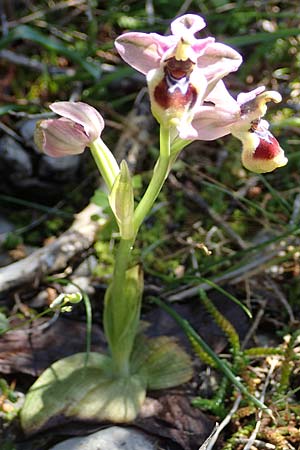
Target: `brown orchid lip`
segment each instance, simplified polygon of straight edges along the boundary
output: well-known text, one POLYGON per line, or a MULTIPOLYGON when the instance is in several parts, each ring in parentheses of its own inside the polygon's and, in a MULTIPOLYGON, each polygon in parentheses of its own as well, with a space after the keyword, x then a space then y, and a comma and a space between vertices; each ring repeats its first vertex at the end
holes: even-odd
POLYGON ((271 160, 275 158, 280 152, 280 147, 278 142, 275 137, 270 134, 267 139, 264 138, 260 136, 256 133, 258 135, 259 139, 259 144, 255 150, 254 155, 253 153, 253 158, 257 159, 266 160, 271 160))
MULTIPOLYGON (((170 89, 165 77, 164 77, 154 90, 154 97, 156 101, 162 108, 166 110, 170 108, 175 108, 181 110, 185 107, 192 108, 197 100, 197 92, 194 86, 188 83, 186 91, 185 90, 184 94, 180 88, 175 89, 171 94, 170 89)), ((174 84, 175 88, 177 86, 174 84)))
POLYGON ((189 77, 194 67, 194 63, 188 59, 184 61, 178 60, 174 57, 170 57, 166 62, 164 69, 164 77, 154 89, 154 97, 156 101, 162 108, 166 110, 170 108, 181 110, 186 108, 190 109, 194 106, 197 99, 197 89, 189 82, 189 77))

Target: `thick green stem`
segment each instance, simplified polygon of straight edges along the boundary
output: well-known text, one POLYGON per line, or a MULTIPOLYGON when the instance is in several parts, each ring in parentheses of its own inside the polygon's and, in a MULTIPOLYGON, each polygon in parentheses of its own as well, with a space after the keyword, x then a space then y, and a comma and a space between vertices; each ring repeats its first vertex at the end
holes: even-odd
POLYGON ((124 326, 124 318, 126 318, 128 306, 124 298, 124 292, 126 280, 126 272, 129 265, 133 240, 127 240, 121 239, 117 250, 113 275, 111 284, 109 288, 109 295, 107 300, 110 304, 105 304, 105 310, 104 314, 108 314, 111 316, 104 321, 105 331, 116 372, 121 376, 129 376, 130 372, 129 361, 130 351, 126 351, 115 343, 116 336, 122 333, 120 331, 124 326), (113 342, 110 340, 112 336, 113 342))
POLYGON ((192 142, 194 141, 190 140, 185 140, 178 138, 172 143, 171 148, 171 157, 175 159, 176 159, 178 155, 181 151, 184 148, 192 142))
MULTIPOLYGON (((145 217, 151 209, 161 189, 170 169, 170 132, 168 128, 161 127, 160 136, 160 155, 157 163, 154 169, 152 178, 146 191, 135 211, 133 220, 134 234, 132 239, 121 239, 116 256, 112 281, 108 291, 107 302, 104 313, 106 326, 105 333, 108 339, 110 348, 116 371, 121 376, 130 376, 130 371, 129 361, 132 348, 126 348, 121 345, 118 340, 126 327, 126 317, 128 320, 128 306, 124 300, 124 291, 126 283, 126 272, 130 264, 131 250, 134 243, 137 232, 145 217)), ((109 188, 116 173, 114 167, 107 171, 108 165, 105 165, 105 170, 103 170, 103 154, 101 153, 100 164, 100 170, 109 188)), ((133 341, 128 340, 128 347, 133 346, 133 341)), ((98 155, 98 149, 94 147, 92 150, 98 155)))
POLYGON ((104 180, 106 184, 109 191, 110 192, 113 186, 115 180, 120 171, 118 164, 112 153, 102 140, 103 139, 99 138, 91 144, 90 147, 92 154, 100 173, 104 180))
POLYGON ((151 209, 156 199, 160 192, 169 171, 170 161, 170 132, 169 128, 165 128, 161 127, 160 132, 160 155, 156 165, 154 169, 153 175, 148 187, 143 197, 140 202, 136 208, 134 216, 134 223, 136 234, 145 217, 151 209))
POLYGON ((113 274, 113 278, 111 291, 113 295, 112 296, 119 300, 122 294, 124 287, 124 282, 127 268, 128 268, 130 260, 132 246, 133 244, 133 239, 127 240, 121 239, 118 248, 116 255, 114 270, 113 274))

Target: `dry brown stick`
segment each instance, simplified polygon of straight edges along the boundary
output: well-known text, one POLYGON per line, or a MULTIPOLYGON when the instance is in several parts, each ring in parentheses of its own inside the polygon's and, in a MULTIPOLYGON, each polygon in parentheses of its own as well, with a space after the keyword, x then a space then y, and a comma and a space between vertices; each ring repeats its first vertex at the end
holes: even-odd
POLYGON ((75 256, 80 254, 87 249, 93 244, 98 226, 97 222, 91 220, 91 216, 96 214, 101 215, 103 213, 101 208, 91 203, 77 215, 74 222, 71 227, 53 242, 37 250, 27 257, 0 269, 0 293, 20 286, 25 283, 31 283, 44 277, 49 274, 65 269, 69 261, 75 256))
POLYGON ((250 328, 247 333, 242 343, 241 348, 243 349, 245 348, 257 329, 262 319, 265 312, 266 304, 267 306, 267 301, 263 301, 262 304, 255 317, 250 328))
MULTIPOLYGON (((273 251, 265 252, 259 255, 256 255, 254 259, 249 260, 249 262, 242 266, 229 272, 226 272, 222 275, 214 277, 212 280, 215 284, 227 282, 228 283, 235 283, 239 282, 245 278, 248 278, 262 272, 268 265, 268 264, 274 257, 278 255, 278 249, 273 251)), ((176 291, 175 293, 168 293, 164 296, 170 301, 180 301, 198 294, 199 289, 210 290, 212 286, 204 282, 194 286, 185 287, 181 292, 176 291)))

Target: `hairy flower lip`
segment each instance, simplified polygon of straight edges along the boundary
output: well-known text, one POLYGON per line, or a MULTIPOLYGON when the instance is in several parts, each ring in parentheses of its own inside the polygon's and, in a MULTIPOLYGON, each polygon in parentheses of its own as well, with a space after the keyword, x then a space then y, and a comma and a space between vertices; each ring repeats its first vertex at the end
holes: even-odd
POLYGON ((288 161, 279 143, 269 130, 269 124, 266 120, 260 119, 255 124, 250 131, 241 131, 234 135, 240 139, 243 145, 242 156, 242 160, 243 164, 247 169, 257 173, 266 173, 271 172, 277 168, 285 166, 288 161))
POLYGON ((239 137, 243 143, 242 158, 243 164, 247 169, 257 173, 266 173, 271 172, 277 168, 285 166, 289 160, 285 156, 284 152, 276 138, 266 129, 258 129, 253 132, 245 133, 239 137))
POLYGON ((261 137, 260 135, 256 133, 258 135, 259 139, 259 143, 255 150, 254 149, 253 158, 256 159, 270 160, 276 157, 280 152, 280 147, 278 142, 274 136, 270 133, 267 139, 265 137, 261 137))

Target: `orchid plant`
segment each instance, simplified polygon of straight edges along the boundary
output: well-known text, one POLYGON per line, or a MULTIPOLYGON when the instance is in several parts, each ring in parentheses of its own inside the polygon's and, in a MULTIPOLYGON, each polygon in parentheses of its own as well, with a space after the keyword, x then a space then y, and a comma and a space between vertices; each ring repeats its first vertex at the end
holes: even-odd
POLYGON ((174 386, 189 380, 192 375, 191 358, 170 338, 162 337, 150 340, 143 337, 140 322, 140 314, 143 289, 143 277, 141 267, 132 265, 131 254, 138 231, 158 196, 174 162, 182 149, 194 140, 212 140, 231 134, 242 141, 242 163, 248 169, 258 173, 269 172, 286 164, 287 160, 278 142, 268 129, 268 123, 262 118, 266 112, 266 103, 270 101, 279 102, 281 98, 279 93, 260 87, 248 93, 240 93, 235 100, 228 91, 223 81, 226 75, 237 70, 242 62, 241 56, 231 47, 217 42, 211 37, 200 39, 195 35, 206 26, 204 20, 196 14, 186 14, 174 20, 171 25, 171 34, 167 36, 154 33, 128 32, 116 38, 116 49, 127 63, 146 76, 149 92, 152 112, 160 126, 160 152, 149 184, 139 203, 135 204, 131 177, 126 161, 118 163, 113 154, 103 141, 101 136, 104 126, 104 119, 93 107, 81 102, 56 102, 50 105, 50 109, 61 117, 41 121, 37 126, 35 140, 38 147, 49 156, 58 157, 82 153, 88 146, 107 188, 110 205, 119 227, 120 240, 116 254, 113 275, 105 296, 103 324, 109 350, 107 355, 92 352, 87 356, 81 352, 56 362, 42 374, 30 389, 21 413, 22 425, 26 432, 33 432, 49 423, 57 415, 94 420, 107 420, 117 422, 131 422, 138 413, 144 401, 147 389, 158 389, 174 386))

